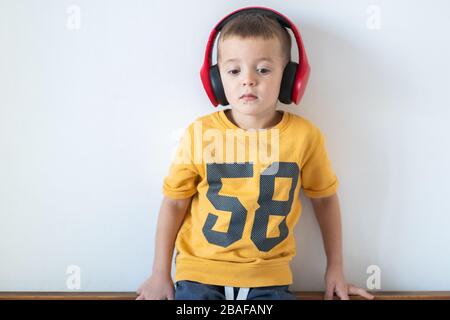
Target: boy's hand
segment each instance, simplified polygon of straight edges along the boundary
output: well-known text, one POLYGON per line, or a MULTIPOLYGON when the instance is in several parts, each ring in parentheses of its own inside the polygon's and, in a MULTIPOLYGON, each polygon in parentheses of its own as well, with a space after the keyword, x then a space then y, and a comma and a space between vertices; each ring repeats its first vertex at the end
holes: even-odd
POLYGON ((374 296, 362 289, 351 284, 347 284, 347 283, 344 277, 342 267, 328 267, 325 275, 326 291, 324 299, 327 300, 333 300, 334 292, 336 292, 338 296, 341 300, 349 300, 348 295, 358 295, 370 300, 374 299, 374 296))
POLYGON ((174 300, 174 284, 170 275, 165 273, 154 273, 137 289, 138 296, 135 300, 174 300))

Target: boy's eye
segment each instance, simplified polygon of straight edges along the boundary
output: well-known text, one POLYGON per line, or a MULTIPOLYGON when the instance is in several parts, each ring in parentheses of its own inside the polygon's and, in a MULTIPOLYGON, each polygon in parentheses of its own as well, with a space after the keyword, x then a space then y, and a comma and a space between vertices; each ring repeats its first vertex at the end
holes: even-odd
POLYGON ((257 70, 260 70, 258 71, 264 74, 271 72, 270 71, 270 70, 265 68, 261 68, 257 70))
MULTIPOLYGON (((270 70, 266 68, 261 68, 257 69, 257 71, 263 74, 266 74, 270 72, 270 70)), ((235 75, 239 73, 239 70, 234 69, 227 72, 230 74, 235 75)))

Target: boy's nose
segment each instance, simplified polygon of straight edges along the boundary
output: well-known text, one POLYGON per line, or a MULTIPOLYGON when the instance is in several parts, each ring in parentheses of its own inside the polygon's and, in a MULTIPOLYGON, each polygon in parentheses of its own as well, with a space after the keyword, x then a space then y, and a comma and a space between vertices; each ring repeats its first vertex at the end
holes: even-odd
POLYGON ((254 86, 256 83, 257 82, 253 79, 245 79, 242 84, 245 86, 254 86))
POLYGON ((245 74, 242 81, 242 85, 247 86, 253 86, 257 83, 256 82, 254 75, 250 73, 245 74))

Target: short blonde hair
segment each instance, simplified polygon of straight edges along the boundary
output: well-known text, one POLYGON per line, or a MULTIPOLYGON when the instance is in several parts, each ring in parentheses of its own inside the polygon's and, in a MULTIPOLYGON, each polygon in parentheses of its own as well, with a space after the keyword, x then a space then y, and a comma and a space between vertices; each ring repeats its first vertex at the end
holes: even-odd
POLYGON ((291 38, 287 30, 283 27, 282 27, 278 21, 262 13, 253 13, 250 12, 246 13, 242 13, 225 24, 220 33, 218 41, 218 47, 217 49, 218 61, 220 56, 219 43, 231 37, 236 36, 244 39, 249 38, 258 38, 269 39, 278 38, 280 42, 283 56, 286 64, 291 60, 291 38))

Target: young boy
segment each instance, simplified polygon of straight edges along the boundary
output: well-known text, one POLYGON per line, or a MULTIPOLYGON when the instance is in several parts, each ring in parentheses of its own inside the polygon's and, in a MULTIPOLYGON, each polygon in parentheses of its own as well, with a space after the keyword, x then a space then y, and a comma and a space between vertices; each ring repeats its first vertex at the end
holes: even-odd
POLYGON ((337 194, 338 181, 327 156, 324 137, 318 128, 305 118, 286 112, 276 110, 284 68, 290 60, 291 40, 288 32, 274 19, 261 13, 249 12, 237 16, 224 25, 218 41, 218 65, 225 95, 231 107, 199 118, 188 127, 178 149, 177 158, 171 165, 169 175, 165 177, 163 188, 164 197, 159 214, 154 261, 152 275, 138 288, 139 299, 296 299, 288 287, 292 282, 292 274, 289 263, 295 253, 294 227, 300 217, 301 207, 299 196, 301 186, 311 200, 322 232, 327 259, 325 299, 332 299, 335 291, 341 299, 348 299, 349 294, 360 295, 368 299, 374 298, 368 292, 346 283, 343 270, 340 211, 337 194), (175 291, 171 275, 171 265, 174 244, 176 248, 175 291))

